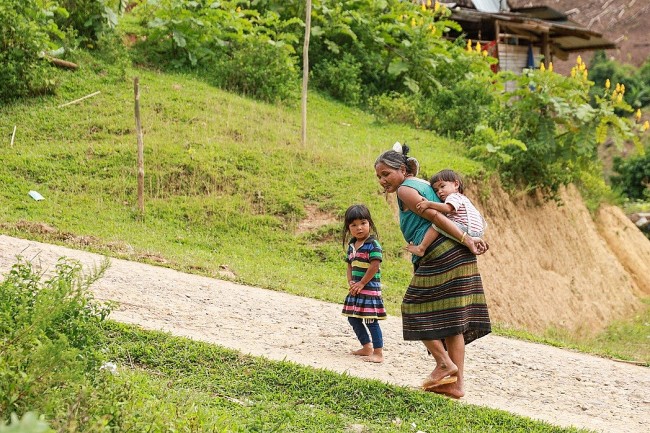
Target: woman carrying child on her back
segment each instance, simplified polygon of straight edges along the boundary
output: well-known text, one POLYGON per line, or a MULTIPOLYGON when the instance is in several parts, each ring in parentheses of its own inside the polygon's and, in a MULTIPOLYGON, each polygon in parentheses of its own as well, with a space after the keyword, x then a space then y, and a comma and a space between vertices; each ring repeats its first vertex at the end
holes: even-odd
MULTIPOLYGON (((416 206, 417 211, 421 213, 428 209, 433 209, 444 214, 463 231, 463 238, 467 235, 476 238, 482 238, 487 224, 483 217, 470 200, 464 193, 463 182, 459 174, 452 170, 446 169, 438 172, 430 179, 430 184, 437 195, 443 203, 426 200, 423 196, 416 206)), ((425 233, 422 242, 418 245, 409 244, 407 250, 417 256, 422 257, 427 249, 437 238, 439 233, 450 237, 450 235, 434 224, 425 233)))
POLYGON ((381 294, 380 274, 380 264, 382 260, 382 248, 376 238, 377 231, 367 206, 362 205, 352 205, 345 212, 342 245, 347 249, 346 259, 347 265, 347 277, 349 292, 345 299, 342 314, 347 317, 362 347, 357 350, 350 352, 354 355, 363 356, 366 361, 378 363, 383 362, 383 341, 382 332, 378 321, 387 317, 381 294))

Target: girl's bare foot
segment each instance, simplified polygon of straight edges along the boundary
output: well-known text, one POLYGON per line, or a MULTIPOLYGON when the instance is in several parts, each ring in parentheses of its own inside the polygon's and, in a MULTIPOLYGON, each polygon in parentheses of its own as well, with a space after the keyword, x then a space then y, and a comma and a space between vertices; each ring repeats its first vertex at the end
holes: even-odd
POLYGON ((379 349, 375 349, 371 355, 363 358, 364 362, 382 363, 384 360, 383 354, 383 350, 384 349, 380 348, 379 349))
POLYGON ((361 349, 349 352, 353 355, 360 356, 369 356, 373 354, 373 348, 371 343, 370 343, 363 345, 361 349))

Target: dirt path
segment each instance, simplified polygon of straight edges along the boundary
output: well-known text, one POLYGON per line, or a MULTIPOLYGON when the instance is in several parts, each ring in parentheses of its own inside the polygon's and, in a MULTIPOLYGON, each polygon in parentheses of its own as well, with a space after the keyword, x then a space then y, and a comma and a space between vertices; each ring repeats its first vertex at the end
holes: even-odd
MULTIPOLYGON (((415 388, 434 366, 421 344, 402 341, 400 319, 392 316, 383 324, 386 362, 380 365, 361 362, 347 352, 357 346, 353 332, 341 314, 339 305, 179 272, 168 269, 121 260, 112 259, 107 274, 92 287, 97 298, 120 302, 111 317, 116 320, 217 344, 251 354, 278 360, 286 359, 297 363, 415 388)), ((650 423, 650 369, 541 345, 491 335, 467 346, 467 395, 463 402, 500 409, 563 426, 573 426, 605 432, 646 432, 650 423)), ((58 258, 63 256, 77 260, 88 269, 101 262, 103 256, 61 247, 0 235, 0 273, 5 274, 19 255, 45 269, 51 269, 58 258)))

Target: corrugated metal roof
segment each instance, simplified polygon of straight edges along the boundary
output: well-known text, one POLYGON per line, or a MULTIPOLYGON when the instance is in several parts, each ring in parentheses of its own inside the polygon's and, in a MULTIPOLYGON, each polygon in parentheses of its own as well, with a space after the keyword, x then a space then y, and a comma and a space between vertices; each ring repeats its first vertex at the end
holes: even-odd
POLYGON ((471 0, 477 10, 481 12, 487 12, 494 13, 502 11, 500 5, 500 0, 471 0))
POLYGON ((488 12, 493 13, 506 11, 510 10, 507 0, 471 0, 471 2, 478 11, 483 12, 488 12))

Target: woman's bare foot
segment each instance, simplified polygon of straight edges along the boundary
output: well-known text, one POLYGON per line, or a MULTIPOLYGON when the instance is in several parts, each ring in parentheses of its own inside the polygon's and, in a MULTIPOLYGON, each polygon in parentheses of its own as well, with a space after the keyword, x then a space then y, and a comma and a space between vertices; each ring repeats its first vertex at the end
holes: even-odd
POLYGON ((416 256, 420 257, 424 256, 426 249, 424 248, 420 245, 415 245, 411 243, 405 247, 407 251, 416 256))
POLYGON ((429 388, 428 391, 447 396, 451 398, 458 399, 464 397, 465 393, 462 387, 456 383, 451 384, 443 385, 437 387, 429 388))
POLYGON ((437 388, 445 384, 455 383, 458 380, 455 376, 458 371, 457 365, 451 364, 440 364, 435 368, 425 380, 422 385, 422 388, 426 390, 432 390, 432 388, 437 388))
POLYGON ((379 349, 374 349, 372 354, 369 356, 362 358, 366 362, 381 363, 384 361, 383 350, 382 348, 377 348, 379 349))
POLYGON ((373 348, 371 343, 370 343, 363 345, 361 349, 349 352, 353 355, 360 356, 369 356, 373 355, 373 348))

